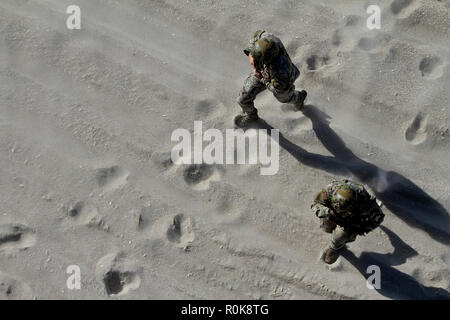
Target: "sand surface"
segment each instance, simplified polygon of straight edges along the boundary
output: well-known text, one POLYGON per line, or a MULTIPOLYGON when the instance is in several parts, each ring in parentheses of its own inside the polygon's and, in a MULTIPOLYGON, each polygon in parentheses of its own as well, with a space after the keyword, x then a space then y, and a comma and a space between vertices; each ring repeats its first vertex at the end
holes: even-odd
POLYGON ((0 299, 404 299, 449 298, 450 282, 450 164, 450 0, 339 1, 253 0, 0 0, 0 299), (282 105, 269 93, 260 94, 256 102, 265 127, 280 129, 280 170, 275 176, 261 176, 259 165, 218 165, 201 167, 195 179, 189 179, 191 167, 171 163, 171 133, 178 128, 193 129, 194 120, 202 120, 204 128, 231 129, 233 116, 241 110, 235 101, 244 79, 251 70, 242 49, 256 29, 263 28, 279 36, 302 73, 295 85, 309 92, 304 112, 295 112, 290 105, 282 105), (331 267, 320 262, 321 250, 327 246, 329 239, 308 207, 315 193, 335 178, 349 177, 362 183, 383 202, 386 216, 382 227, 350 244, 346 253, 331 267), (81 7, 81 30, 66 29, 66 7, 75 3, 81 7), (381 30, 366 28, 367 6, 377 3, 381 9, 381 30), (372 264, 381 267, 381 289, 369 290, 366 285, 367 267, 372 264), (81 290, 69 290, 67 268, 73 264, 81 269, 81 290))

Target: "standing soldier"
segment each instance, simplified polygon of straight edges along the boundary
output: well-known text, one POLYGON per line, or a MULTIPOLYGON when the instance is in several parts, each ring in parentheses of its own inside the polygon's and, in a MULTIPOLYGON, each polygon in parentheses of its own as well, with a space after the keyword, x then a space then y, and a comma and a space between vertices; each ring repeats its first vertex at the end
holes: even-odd
POLYGON ((282 103, 291 103, 295 105, 297 109, 301 109, 307 94, 306 90, 298 91, 295 90, 294 82, 299 77, 300 73, 298 69, 292 62, 281 40, 273 35, 262 30, 258 30, 250 41, 244 52, 248 56, 250 64, 253 66, 254 70, 246 79, 237 101, 244 113, 236 116, 234 121, 237 127, 245 127, 250 123, 259 119, 257 110, 254 105, 254 101, 257 95, 266 89, 272 92, 277 99, 282 103))
POLYGON ((340 249, 348 242, 353 242, 357 235, 364 235, 371 231, 380 225, 384 218, 384 215, 376 201, 376 198, 370 195, 363 186, 347 179, 342 181, 334 181, 316 195, 311 208, 317 217, 319 217, 321 222, 320 227, 326 232, 332 234, 330 247, 325 251, 323 259, 326 263, 331 264, 335 262, 339 256, 340 249))

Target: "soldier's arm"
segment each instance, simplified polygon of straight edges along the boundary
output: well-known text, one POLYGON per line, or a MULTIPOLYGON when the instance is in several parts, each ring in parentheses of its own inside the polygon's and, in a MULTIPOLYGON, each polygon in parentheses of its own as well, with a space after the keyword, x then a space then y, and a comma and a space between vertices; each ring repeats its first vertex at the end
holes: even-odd
POLYGON ((291 85, 289 77, 289 75, 286 70, 282 70, 277 72, 277 73, 272 75, 272 79, 271 80, 266 86, 268 90, 276 94, 276 93, 280 93, 285 91, 289 89, 291 85))
POLYGON ((254 61, 254 59, 251 53, 249 53, 248 56, 249 61, 252 66, 254 70, 253 72, 254 76, 258 78, 258 79, 262 79, 262 76, 258 69, 256 67, 254 61))
POLYGON ((315 215, 320 218, 327 218, 331 215, 330 210, 331 212, 331 208, 329 207, 327 190, 324 189, 319 192, 316 195, 311 206, 311 208, 315 215))

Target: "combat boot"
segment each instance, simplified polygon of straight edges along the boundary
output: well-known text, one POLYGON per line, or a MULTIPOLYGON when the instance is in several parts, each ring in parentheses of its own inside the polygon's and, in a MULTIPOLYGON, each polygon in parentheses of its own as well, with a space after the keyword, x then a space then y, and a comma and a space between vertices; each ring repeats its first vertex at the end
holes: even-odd
POLYGON ((299 101, 294 105, 297 110, 301 110, 303 108, 304 102, 307 96, 307 92, 304 90, 303 90, 299 92, 299 101))
POLYGON ((234 124, 239 128, 245 128, 249 126, 251 124, 256 122, 259 118, 257 111, 252 113, 245 113, 237 115, 234 119, 234 124))
POLYGON ((329 247, 324 254, 323 259, 327 264, 333 264, 337 260, 340 255, 340 249, 336 249, 331 247, 329 247))

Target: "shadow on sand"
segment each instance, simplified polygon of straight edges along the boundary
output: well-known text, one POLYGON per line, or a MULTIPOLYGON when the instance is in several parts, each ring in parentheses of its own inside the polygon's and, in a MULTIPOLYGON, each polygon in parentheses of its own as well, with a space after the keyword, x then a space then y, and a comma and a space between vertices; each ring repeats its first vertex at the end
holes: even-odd
POLYGON ((403 264, 410 257, 417 255, 417 252, 406 244, 393 232, 384 226, 379 226, 387 235, 391 243, 394 247, 394 253, 383 254, 372 252, 363 252, 358 258, 350 251, 346 249, 342 252, 342 256, 352 264, 361 274, 367 280, 373 273, 367 273, 367 268, 372 265, 378 266, 381 272, 380 283, 380 288, 375 290, 382 295, 391 299, 417 299, 424 300, 431 299, 435 300, 440 299, 450 299, 450 293, 444 289, 435 287, 426 287, 422 285, 411 276, 395 269, 392 266, 403 264))
MULTIPOLYGON (((352 176, 355 180, 367 185, 374 191, 377 198, 393 213, 409 225, 415 228, 420 228, 435 240, 446 245, 450 245, 450 220, 449 215, 445 208, 411 181, 398 173, 391 171, 386 171, 357 157, 345 144, 341 138, 331 129, 329 122, 330 117, 311 104, 303 108, 303 114, 312 121, 313 129, 321 142, 334 156, 326 156, 309 152, 291 142, 280 133, 279 138, 279 145, 287 151, 302 164, 334 174, 344 176, 352 176)), ((381 270, 381 288, 376 290, 383 296, 394 299, 450 299, 450 294, 442 288, 424 287, 411 276, 391 267, 405 263, 408 258, 417 255, 416 251, 403 242, 395 233, 383 226, 379 227, 386 233, 395 249, 393 253, 383 254, 372 252, 364 252, 358 257, 348 250, 344 250, 342 254, 367 280, 371 274, 366 273, 368 265, 378 265, 381 270)), ((260 118, 257 125, 258 129, 267 129, 269 134, 272 127, 260 118)))
MULTIPOLYGON (((424 230, 435 240, 447 245, 450 245, 450 220, 449 215, 445 208, 411 181, 398 173, 391 171, 386 171, 357 157, 345 144, 341 138, 330 128, 329 121, 330 117, 311 104, 303 107, 303 114, 312 121, 313 129, 321 143, 335 156, 326 156, 309 152, 289 141, 280 132, 279 139, 279 145, 287 151, 302 164, 334 174, 344 176, 352 176, 355 180, 367 185, 374 191, 376 196, 387 208, 410 226, 424 230)), ((256 126, 261 129, 274 129, 261 118, 256 126)))

